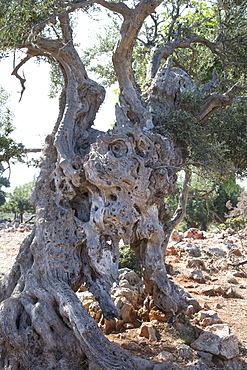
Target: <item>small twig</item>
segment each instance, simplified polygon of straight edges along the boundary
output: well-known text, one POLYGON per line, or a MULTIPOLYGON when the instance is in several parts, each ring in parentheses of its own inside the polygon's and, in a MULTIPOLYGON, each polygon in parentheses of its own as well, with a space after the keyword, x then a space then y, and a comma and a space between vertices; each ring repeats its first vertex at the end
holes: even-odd
POLYGON ((195 189, 195 192, 197 192, 197 194, 189 194, 188 197, 202 199, 207 198, 215 189, 215 187, 213 187, 210 191, 200 190, 195 189), (200 193, 200 192, 204 194, 199 195, 198 193, 200 193))
POLYGON ((32 56, 28 55, 14 68, 14 69, 12 73, 15 77, 19 79, 22 88, 20 97, 19 102, 21 101, 23 94, 25 90, 25 84, 26 80, 24 76, 23 79, 18 73, 19 69, 30 59, 31 59, 32 56))
POLYGON ((27 148, 23 149, 23 152, 26 153, 38 153, 42 151, 42 149, 40 148, 34 148, 30 149, 27 148))

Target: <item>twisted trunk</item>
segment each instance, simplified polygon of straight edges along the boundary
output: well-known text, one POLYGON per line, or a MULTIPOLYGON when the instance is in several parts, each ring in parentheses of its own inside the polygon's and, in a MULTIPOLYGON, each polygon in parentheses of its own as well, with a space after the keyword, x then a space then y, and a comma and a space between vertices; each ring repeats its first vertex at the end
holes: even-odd
MULTIPOLYGON (((70 369, 135 369, 139 367, 121 347, 107 340, 93 319, 86 311, 75 293, 83 283, 98 301, 106 319, 117 317, 117 310, 110 297, 110 288, 117 278, 119 253, 118 248, 120 239, 132 246, 142 262, 143 276, 147 291, 153 298, 156 305, 169 315, 173 315, 191 301, 190 296, 182 295, 180 289, 168 280, 164 264, 165 236, 163 221, 166 212, 163 197, 175 188, 176 168, 181 161, 181 153, 171 140, 149 131, 151 116, 147 108, 143 106, 137 94, 132 101, 134 88, 130 69, 126 88, 122 86, 121 103, 117 110, 117 123, 113 130, 103 134, 91 127, 98 109, 104 98, 104 89, 89 78, 73 45, 68 19, 65 15, 60 17, 64 41, 41 39, 37 40, 38 49, 30 51, 35 55, 44 53, 60 64, 65 80, 65 87, 61 96, 59 116, 51 135, 47 136, 40 173, 33 196, 37 216, 34 233, 23 242, 12 270, 1 281, 1 305, 0 318, 1 350, 0 369, 70 369)), ((115 57, 117 75, 123 73, 115 57)), ((120 43, 116 51, 117 56, 126 43, 120 43)))

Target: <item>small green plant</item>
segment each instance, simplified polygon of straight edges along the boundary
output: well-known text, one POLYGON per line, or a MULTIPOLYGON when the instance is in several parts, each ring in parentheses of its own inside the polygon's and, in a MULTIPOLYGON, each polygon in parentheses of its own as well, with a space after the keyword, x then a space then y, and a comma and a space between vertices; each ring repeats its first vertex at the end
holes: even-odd
POLYGON ((133 250, 132 251, 129 245, 125 245, 120 247, 120 251, 119 268, 126 268, 126 267, 132 270, 138 274, 140 277, 141 275, 141 268, 140 263, 136 255, 133 250))

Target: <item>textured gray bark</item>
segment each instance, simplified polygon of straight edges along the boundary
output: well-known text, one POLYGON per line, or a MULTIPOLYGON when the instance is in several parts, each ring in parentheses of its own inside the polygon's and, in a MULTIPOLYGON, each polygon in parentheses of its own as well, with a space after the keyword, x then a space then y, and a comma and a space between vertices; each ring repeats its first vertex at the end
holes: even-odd
POLYGON ((110 297, 110 288, 117 278, 119 253, 118 247, 120 239, 131 246, 141 260, 146 291, 153 297, 154 303, 170 317, 185 308, 188 303, 196 303, 167 278, 164 262, 164 256, 167 236, 163 221, 167 213, 163 198, 175 187, 177 166, 182 162, 180 149, 169 139, 149 130, 152 125, 152 117, 149 109, 160 109, 160 105, 166 104, 165 109, 172 109, 183 89, 192 83, 188 76, 176 69, 177 80, 172 77, 173 70, 168 68, 161 71, 145 96, 146 106, 142 104, 134 86, 131 64, 131 48, 144 18, 158 5, 159 1, 141 1, 141 13, 135 12, 129 14, 136 27, 126 27, 127 17, 124 10, 124 20, 121 32, 122 37, 116 49, 113 59, 121 90, 120 103, 116 108, 117 122, 113 130, 103 134, 91 127, 98 109, 104 98, 104 89, 89 78, 73 45, 70 27, 66 16, 60 16, 64 41, 37 39, 38 50, 33 50, 31 45, 29 52, 35 55, 42 52, 52 56, 60 65, 65 77, 65 87, 60 100, 60 112, 52 134, 47 136, 40 173, 33 196, 37 217, 34 233, 23 242, 12 270, 1 282, 0 334, 1 344, 0 369, 7 369, 89 369, 94 370, 133 369, 137 368, 131 357, 119 346, 107 340, 92 318, 83 307, 75 293, 83 282, 98 301, 106 318, 110 319, 117 316, 117 310, 110 297), (162 95, 157 99, 157 91, 163 90, 162 95), (172 93, 168 86, 173 81, 172 93), (124 60, 124 67, 121 63, 120 55, 124 60))

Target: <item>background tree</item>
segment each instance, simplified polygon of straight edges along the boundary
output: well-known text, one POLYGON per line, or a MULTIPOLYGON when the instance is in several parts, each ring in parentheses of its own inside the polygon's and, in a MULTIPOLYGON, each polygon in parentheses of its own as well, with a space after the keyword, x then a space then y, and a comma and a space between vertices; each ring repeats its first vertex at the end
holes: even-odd
POLYGON ((13 190, 13 193, 8 193, 7 196, 8 200, 5 204, 1 206, 0 211, 10 213, 14 213, 15 220, 17 218, 19 214, 19 219, 22 224, 24 220, 23 217, 25 212, 26 213, 34 213, 35 211, 30 201, 31 195, 35 182, 36 181, 33 181, 17 187, 13 190))
MULTIPOLYGON (((235 207, 238 201, 238 198, 243 190, 241 186, 237 184, 234 176, 227 177, 226 179, 221 178, 221 182, 217 182, 212 179, 206 179, 200 175, 194 173, 191 180, 188 195, 188 199, 186 207, 186 213, 182 222, 178 227, 181 231, 185 231, 189 228, 194 227, 207 231, 212 224, 215 227, 220 224, 228 223, 229 211, 227 205, 230 201, 231 207, 235 207)), ((180 179, 176 185, 176 190, 168 196, 165 200, 168 205, 170 212, 175 212, 177 202, 183 183, 183 179, 180 179)))
POLYGON ((234 206, 229 200, 227 203, 227 208, 230 210, 228 218, 228 223, 229 221, 230 225, 238 229, 238 230, 245 227, 246 226, 247 218, 247 195, 246 191, 242 191, 239 197, 238 196, 238 201, 235 207, 234 206))
POLYGON ((201 183, 194 184, 193 189, 190 190, 186 213, 184 220, 188 227, 196 227, 206 231, 209 225, 212 224, 215 226, 223 224, 227 221, 227 217, 229 210, 226 205, 229 200, 236 207, 238 197, 243 189, 236 183, 234 176, 221 184, 217 185, 212 181, 207 185, 201 181, 201 183))
POLYGON ((7 102, 9 97, 0 85, 0 205, 4 204, 6 200, 6 194, 2 187, 6 188, 10 186, 9 177, 11 164, 13 164, 17 161, 23 161, 23 154, 24 148, 23 144, 15 142, 11 137, 11 133, 12 133, 14 129, 12 123, 13 115, 7 106, 7 102), (7 172, 7 177, 5 176, 7 172))
MULTIPOLYGON (((183 214, 188 190, 186 183, 173 218, 168 218, 164 197, 174 190, 178 170, 193 162, 216 168, 222 162, 224 173, 234 165, 242 173, 245 161, 240 168, 238 157, 227 156, 227 142, 219 140, 219 130, 208 121, 216 109, 233 104, 238 89, 233 78, 227 80, 227 68, 232 61, 223 47, 226 40, 223 33, 229 10, 220 2, 220 16, 216 16, 211 34, 206 37, 202 36, 200 27, 192 33, 188 23, 191 19, 182 17, 183 10, 190 9, 196 15, 200 7, 198 2, 147 0, 120 2, 100 0, 70 1, 45 1, 27 0, 2 2, 0 25, 2 50, 19 49, 26 50, 26 56, 15 68, 13 73, 20 79, 24 91, 24 80, 18 73, 21 66, 32 57, 45 57, 60 68, 65 83, 60 98, 58 119, 51 134, 47 136, 40 173, 32 198, 35 205, 37 218, 34 231, 23 243, 12 270, 1 281, 0 297, 2 302, 0 315, 1 353, 1 365, 4 370, 10 366, 14 369, 26 368, 91 369, 137 369, 140 365, 121 348, 108 341, 82 305, 75 293, 82 283, 93 293, 107 319, 116 317, 117 311, 110 297, 110 288, 117 275, 120 239, 131 246, 141 262, 143 279, 146 289, 156 306, 166 313, 168 320, 192 303, 196 310, 197 302, 168 279, 163 259, 169 234, 183 214), (97 112, 104 99, 105 89, 89 78, 73 42, 70 15, 81 7, 91 13, 99 5, 120 19, 118 40, 112 58, 116 79, 119 85, 119 102, 116 107, 116 123, 113 129, 102 134, 92 127, 97 112), (210 51, 221 67, 209 78, 199 83, 203 73, 196 75, 197 65, 189 62, 195 56, 194 45, 201 45, 210 51), (137 76, 133 68, 139 65, 132 61, 136 51, 135 46, 141 45, 148 52, 142 54, 147 62, 146 80, 139 86, 136 77, 143 76, 141 67, 137 76), (159 13, 167 22, 164 27, 159 20, 159 13), (150 15, 153 26, 144 25, 150 15), (192 54, 184 58, 185 50, 192 54), (175 68, 170 56, 174 56, 175 68), (185 68, 191 64, 191 70, 185 68)), ((245 23, 245 14, 237 2, 232 7, 245 23)), ((190 181, 186 170, 186 182, 190 181)))

